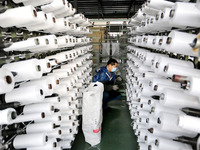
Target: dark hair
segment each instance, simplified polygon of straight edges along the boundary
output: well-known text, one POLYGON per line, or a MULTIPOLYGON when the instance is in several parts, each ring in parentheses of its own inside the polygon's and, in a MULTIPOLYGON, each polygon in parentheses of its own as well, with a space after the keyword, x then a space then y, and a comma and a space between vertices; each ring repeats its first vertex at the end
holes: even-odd
POLYGON ((115 65, 116 62, 118 64, 117 60, 113 59, 110 59, 107 63, 107 65, 111 64, 112 66, 115 65))

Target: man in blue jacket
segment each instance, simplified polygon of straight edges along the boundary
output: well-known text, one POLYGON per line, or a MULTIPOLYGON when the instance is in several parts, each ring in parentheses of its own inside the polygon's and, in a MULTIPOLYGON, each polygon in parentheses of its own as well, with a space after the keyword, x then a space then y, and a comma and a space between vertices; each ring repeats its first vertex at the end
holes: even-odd
POLYGON ((116 71, 118 63, 115 59, 110 59, 107 63, 107 65, 96 70, 96 75, 94 77, 93 82, 97 82, 98 81, 103 83, 104 85, 103 102, 103 108, 105 109, 109 108, 107 106, 107 103, 112 101, 120 99, 121 97, 120 93, 116 91, 119 89, 118 85, 115 84, 116 76, 114 72, 116 71))

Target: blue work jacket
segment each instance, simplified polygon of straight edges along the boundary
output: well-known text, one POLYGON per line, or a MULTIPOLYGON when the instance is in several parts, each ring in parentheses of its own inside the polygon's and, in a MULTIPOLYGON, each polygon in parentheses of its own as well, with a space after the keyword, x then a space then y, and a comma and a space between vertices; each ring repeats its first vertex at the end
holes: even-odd
POLYGON ((102 67, 97 70, 96 71, 96 75, 94 77, 93 82, 97 82, 97 81, 105 83, 109 83, 113 84, 116 79, 116 77, 115 73, 111 72, 109 73, 106 67, 102 67))

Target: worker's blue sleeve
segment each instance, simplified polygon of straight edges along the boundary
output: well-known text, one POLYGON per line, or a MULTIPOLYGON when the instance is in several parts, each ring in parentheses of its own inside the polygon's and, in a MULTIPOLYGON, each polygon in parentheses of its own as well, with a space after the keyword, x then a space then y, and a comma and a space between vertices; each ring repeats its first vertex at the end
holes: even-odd
POLYGON ((113 77, 111 81, 114 83, 116 79, 116 76, 113 72, 113 77))
POLYGON ((103 72, 97 72, 93 79, 93 82, 98 82, 96 81, 101 82, 105 81, 106 77, 106 74, 103 72))

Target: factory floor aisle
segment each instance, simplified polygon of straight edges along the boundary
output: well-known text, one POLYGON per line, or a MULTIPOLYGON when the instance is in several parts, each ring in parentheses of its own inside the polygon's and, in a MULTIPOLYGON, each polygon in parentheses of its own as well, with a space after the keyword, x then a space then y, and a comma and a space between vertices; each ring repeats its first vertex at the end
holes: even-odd
POLYGON ((104 116, 102 128, 102 137, 101 142, 97 147, 99 148, 91 147, 90 146, 90 145, 85 142, 82 130, 80 130, 73 145, 72 150, 99 150, 97 149, 104 150, 137 150, 137 145, 136 138, 132 129, 130 125, 131 123, 130 114, 129 116, 129 111, 126 104, 125 105, 125 100, 117 100, 119 101, 111 102, 109 105, 110 109, 104 116))

